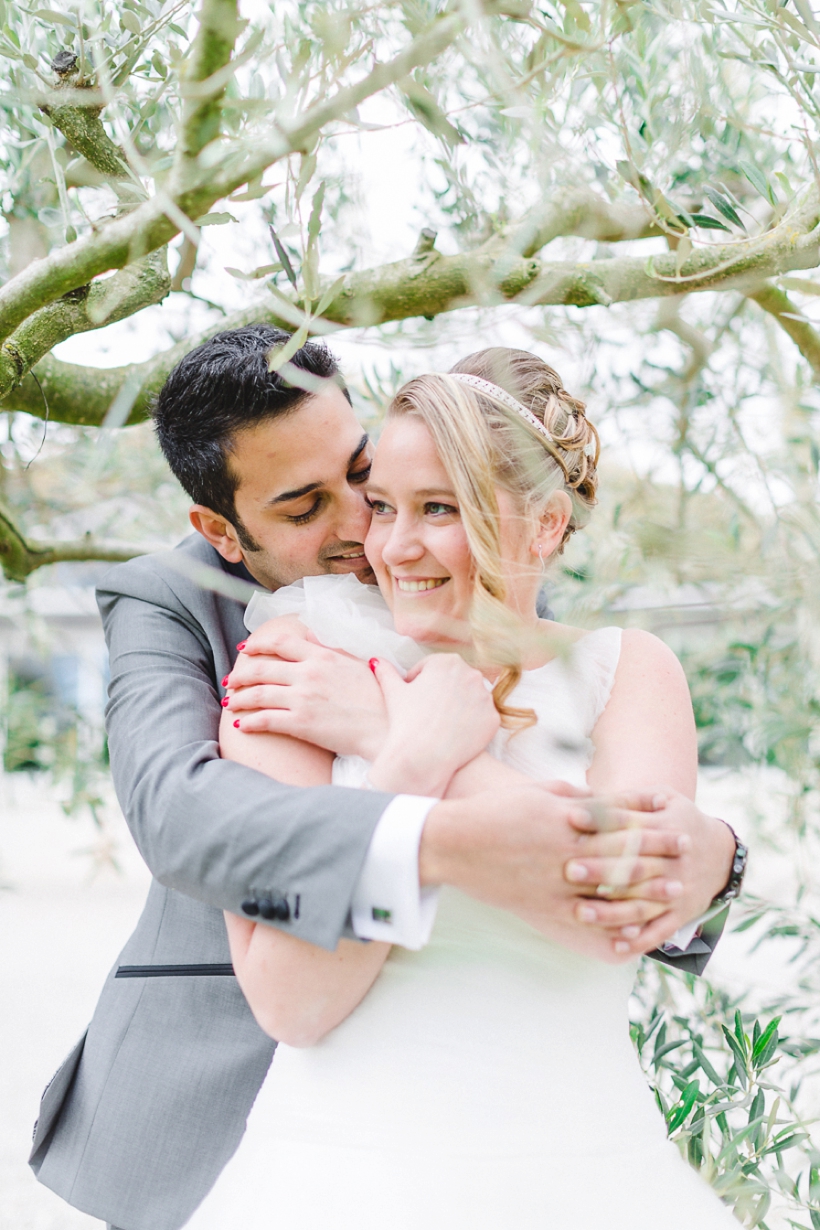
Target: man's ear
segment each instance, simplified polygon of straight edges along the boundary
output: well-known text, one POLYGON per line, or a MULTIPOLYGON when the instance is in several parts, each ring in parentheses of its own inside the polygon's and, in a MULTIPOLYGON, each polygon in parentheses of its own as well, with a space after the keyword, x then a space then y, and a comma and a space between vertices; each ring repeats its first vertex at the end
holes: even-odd
POLYGON ((537 530, 530 547, 531 553, 540 557, 543 561, 547 561, 559 547, 562 541, 573 510, 571 498, 565 490, 559 490, 551 496, 544 510, 539 518, 537 530))
POLYGON ((219 553, 227 561, 233 563, 243 563, 243 555, 234 528, 228 520, 204 506, 196 504, 189 509, 189 519, 193 528, 205 538, 219 553))

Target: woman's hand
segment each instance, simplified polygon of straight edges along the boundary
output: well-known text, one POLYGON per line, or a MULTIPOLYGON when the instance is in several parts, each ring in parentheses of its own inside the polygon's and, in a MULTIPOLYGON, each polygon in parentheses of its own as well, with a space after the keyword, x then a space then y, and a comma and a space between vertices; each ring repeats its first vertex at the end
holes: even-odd
POLYGON ((389 663, 371 659, 371 667, 381 688, 388 716, 388 736, 369 773, 371 783, 379 789, 443 797, 454 773, 481 753, 488 745, 499 728, 499 718, 489 689, 482 675, 456 654, 436 654, 426 659, 403 680, 389 663))
POLYGON ((225 684, 228 690, 227 708, 243 733, 285 734, 342 755, 353 754, 372 760, 377 756, 387 734, 387 716, 380 688, 364 662, 345 653, 323 647, 294 616, 283 616, 261 625, 245 643, 225 684))

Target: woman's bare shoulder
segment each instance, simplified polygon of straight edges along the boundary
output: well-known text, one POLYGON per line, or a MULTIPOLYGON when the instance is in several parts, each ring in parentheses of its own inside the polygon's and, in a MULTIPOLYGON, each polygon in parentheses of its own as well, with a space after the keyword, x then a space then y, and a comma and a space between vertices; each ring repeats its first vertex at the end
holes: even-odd
POLYGON ((632 667, 649 667, 655 670, 662 668, 682 674, 682 667, 673 650, 660 638, 654 634, 640 628, 627 628, 622 631, 621 648, 621 661, 624 665, 632 667))

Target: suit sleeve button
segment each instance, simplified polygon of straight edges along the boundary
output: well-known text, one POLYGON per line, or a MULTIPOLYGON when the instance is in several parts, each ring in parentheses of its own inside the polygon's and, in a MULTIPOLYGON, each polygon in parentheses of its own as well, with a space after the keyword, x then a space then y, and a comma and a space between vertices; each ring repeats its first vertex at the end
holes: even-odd
POLYGON ((253 917, 257 916, 260 912, 259 904, 255 898, 249 898, 242 902, 241 907, 242 911, 247 915, 253 917))
POLYGON ((289 921, 291 912, 289 904, 286 898, 282 896, 277 896, 273 902, 273 917, 279 921, 289 921))
POLYGON ((271 920, 277 917, 275 906, 271 898, 266 896, 259 899, 258 904, 258 912, 265 920, 271 920))

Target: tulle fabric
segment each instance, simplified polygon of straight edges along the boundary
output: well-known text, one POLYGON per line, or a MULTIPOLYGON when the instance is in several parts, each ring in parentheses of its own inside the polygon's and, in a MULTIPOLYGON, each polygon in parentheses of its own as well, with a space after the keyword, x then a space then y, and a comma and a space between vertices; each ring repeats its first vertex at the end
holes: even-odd
POLYGON ((296 615, 315 635, 322 644, 365 659, 374 656, 385 658, 403 674, 425 657, 427 652, 410 638, 401 635, 395 631, 390 613, 377 587, 362 584, 351 573, 343 576, 309 576, 298 582, 272 593, 256 592, 245 610, 245 625, 251 633, 267 620, 284 615, 296 615))

